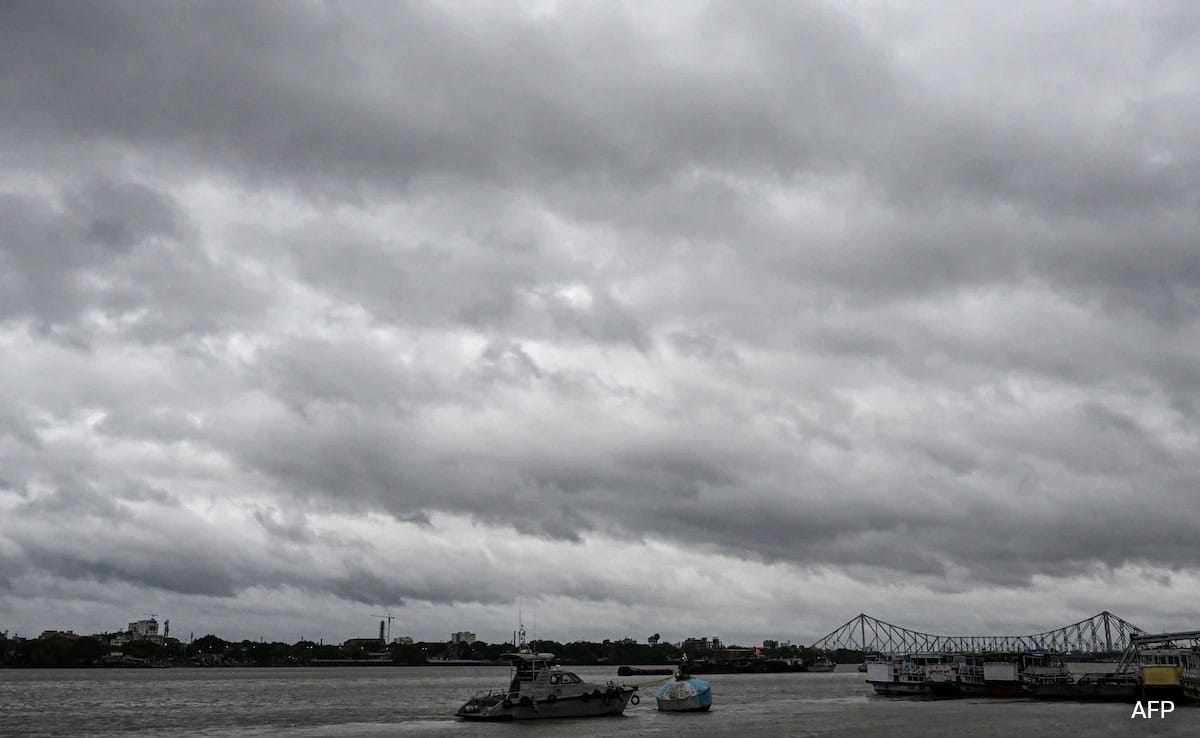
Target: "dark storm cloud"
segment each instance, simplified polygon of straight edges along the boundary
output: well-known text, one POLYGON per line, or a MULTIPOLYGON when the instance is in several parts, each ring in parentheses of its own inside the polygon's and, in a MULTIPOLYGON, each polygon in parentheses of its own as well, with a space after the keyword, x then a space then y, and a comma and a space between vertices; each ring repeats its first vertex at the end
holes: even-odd
MULTIPOLYGON (((437 514, 459 515, 528 543, 650 540, 808 572, 831 568, 877 582, 883 568, 958 594, 986 585, 1026 587, 1039 575, 1079 577, 1133 563, 1166 571, 1200 567, 1196 506, 1200 275, 1195 25, 1182 4, 1102 11, 1001 5, 923 11, 734 3, 635 11, 607 4, 541 10, 420 3, 11 3, 0 8, 0 342, 0 499, 11 522, 0 530, 0 582, 25 572, 221 598, 273 586, 364 603, 502 603, 512 594, 494 550, 438 550, 452 576, 404 575, 370 563, 374 545, 322 525, 340 515, 424 522, 416 536, 438 537, 437 514), (62 517, 73 517, 70 537, 51 534, 62 517), (241 541, 212 519, 236 519, 241 541)), ((650 587, 542 571, 543 593, 594 602, 654 601, 650 587)))

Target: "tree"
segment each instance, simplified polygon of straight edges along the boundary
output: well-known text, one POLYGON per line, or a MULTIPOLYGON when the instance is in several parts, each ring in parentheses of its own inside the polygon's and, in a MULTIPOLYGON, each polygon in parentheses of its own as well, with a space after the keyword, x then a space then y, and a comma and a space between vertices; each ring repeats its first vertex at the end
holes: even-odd
POLYGON ((193 641, 189 648, 189 654, 196 654, 203 653, 208 654, 224 654, 228 649, 229 643, 212 634, 208 634, 193 641))

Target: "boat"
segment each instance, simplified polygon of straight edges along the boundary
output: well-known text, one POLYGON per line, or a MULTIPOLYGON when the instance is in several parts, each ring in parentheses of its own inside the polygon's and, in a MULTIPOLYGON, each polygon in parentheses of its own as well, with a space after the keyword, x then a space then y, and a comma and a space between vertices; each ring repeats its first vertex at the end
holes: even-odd
POLYGON ((1181 679, 1183 692, 1185 700, 1192 702, 1200 702, 1200 648, 1194 648, 1183 657, 1183 669, 1181 679))
POLYGON ((669 667, 659 668, 647 668, 624 666, 620 666, 617 672, 617 676, 646 676, 644 675, 657 676, 671 675, 676 672, 669 667))
POLYGON ((825 656, 822 655, 812 662, 805 665, 805 670, 809 672, 824 673, 833 672, 836 668, 836 664, 825 656))
POLYGON ((1118 672, 1135 674, 1139 685, 1139 696, 1149 700, 1175 701, 1179 700, 1200 701, 1200 630, 1193 630, 1131 636, 1130 644, 1117 668, 1118 672))
POLYGON ((1150 699, 1181 700, 1184 695, 1183 684, 1184 658, 1192 653, 1192 649, 1164 647, 1158 648, 1144 648, 1139 651, 1139 673, 1143 697, 1150 699))
POLYGON ((668 712, 704 712, 709 710, 712 704, 712 692, 708 682, 690 675, 685 665, 675 674, 674 678, 661 686, 655 693, 658 710, 668 712))
POLYGON ((947 654, 933 653, 915 653, 879 658, 867 663, 867 683, 871 684, 877 694, 891 696, 953 697, 962 694, 953 657, 947 654))
POLYGON ((456 716, 468 720, 518 720, 610 716, 622 714, 628 704, 638 704, 637 687, 617 684, 611 681, 603 684, 585 682, 574 673, 562 670, 553 664, 555 654, 521 649, 516 652, 503 654, 501 658, 512 665, 511 681, 507 689, 478 692, 457 710, 456 716))
POLYGON ((986 663, 983 654, 973 653, 968 654, 960 654, 956 663, 956 671, 960 689, 964 695, 977 696, 987 696, 989 693, 985 677, 986 663))
POLYGON ((1024 651, 1002 651, 963 655, 958 672, 964 693, 975 695, 1006 698, 1028 697, 1030 684, 1044 684, 1067 683, 1071 681, 1071 675, 1060 654, 1042 649, 1032 649, 1024 651))
POLYGON ((1136 674, 1125 672, 1100 672, 1084 674, 1076 678, 1046 680, 1044 681, 1026 680, 1027 688, 1031 696, 1036 699, 1049 700, 1136 702, 1140 694, 1140 684, 1136 674))

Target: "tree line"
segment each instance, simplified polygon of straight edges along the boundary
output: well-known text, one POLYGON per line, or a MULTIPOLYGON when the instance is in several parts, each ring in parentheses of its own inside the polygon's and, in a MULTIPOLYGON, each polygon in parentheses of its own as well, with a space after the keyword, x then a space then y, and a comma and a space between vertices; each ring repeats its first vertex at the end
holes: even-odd
MULTIPOLYGON (((425 665, 446 659, 497 662, 503 654, 513 650, 512 644, 477 641, 473 643, 424 642, 385 645, 381 642, 358 641, 349 646, 301 640, 291 644, 282 642, 228 641, 210 634, 185 644, 171 638, 162 643, 145 640, 137 640, 111 647, 95 637, 16 639, 0 636, 0 667, 80 667, 141 664, 150 665, 247 666, 308 666, 322 662, 353 660, 382 660, 401 665, 425 665)), ((664 665, 678 662, 685 653, 692 660, 710 655, 703 651, 660 642, 634 643, 613 640, 560 642, 548 640, 534 640, 529 644, 534 650, 554 653, 561 663, 569 665, 625 664, 664 665)), ((812 658, 810 649, 794 646, 762 650, 762 656, 770 658, 812 658)))

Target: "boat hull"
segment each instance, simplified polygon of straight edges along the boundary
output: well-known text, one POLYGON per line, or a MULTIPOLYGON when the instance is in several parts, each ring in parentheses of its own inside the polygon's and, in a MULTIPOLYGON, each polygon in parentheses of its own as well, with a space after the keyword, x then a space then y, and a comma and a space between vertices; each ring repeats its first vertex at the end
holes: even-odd
POLYGON ((644 668, 625 666, 620 666, 617 672, 617 676, 664 676, 673 674, 675 670, 669 667, 659 668, 644 668))
POLYGON ((552 719, 616 716, 622 714, 635 692, 630 689, 616 694, 605 694, 598 696, 590 694, 567 698, 536 701, 526 699, 517 702, 499 701, 490 705, 480 703, 473 706, 470 701, 456 713, 457 717, 473 721, 495 721, 552 719))
POLYGON ((1183 694, 1186 701, 1193 702, 1200 702, 1200 681, 1194 682, 1184 681, 1183 686, 1183 694))
POLYGON ((691 697, 683 699, 657 699, 657 705, 659 710, 665 712, 703 712, 708 711, 711 707, 711 696, 708 692, 703 695, 695 695, 691 697), (707 700, 702 699, 707 696, 707 700))
POLYGON ((1050 700, 1095 701, 1134 702, 1138 700, 1140 690, 1138 684, 1131 682, 1079 682, 1075 683, 1039 684, 1029 686, 1030 695, 1036 699, 1050 700))
POLYGON ((928 685, 924 683, 878 682, 870 682, 876 693, 880 695, 889 696, 932 696, 933 694, 928 685))
POLYGON ((1018 698, 1028 696, 1025 686, 1020 683, 985 683, 984 692, 987 696, 1001 698, 1018 698))

